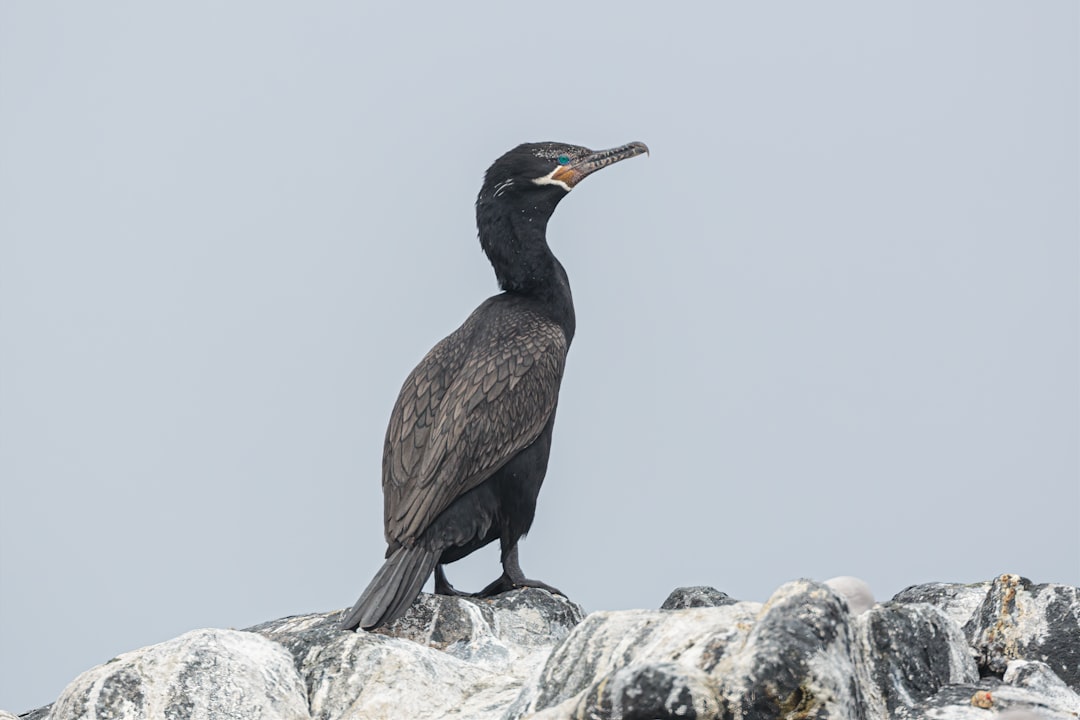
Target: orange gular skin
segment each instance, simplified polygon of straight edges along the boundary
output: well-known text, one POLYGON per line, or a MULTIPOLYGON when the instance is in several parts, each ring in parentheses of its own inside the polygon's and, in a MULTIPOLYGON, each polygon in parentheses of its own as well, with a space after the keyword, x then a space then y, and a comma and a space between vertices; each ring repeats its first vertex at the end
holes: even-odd
POLYGON ((573 188, 584 176, 581 172, 575 169, 570 165, 558 167, 551 176, 552 180, 563 182, 569 187, 573 188))

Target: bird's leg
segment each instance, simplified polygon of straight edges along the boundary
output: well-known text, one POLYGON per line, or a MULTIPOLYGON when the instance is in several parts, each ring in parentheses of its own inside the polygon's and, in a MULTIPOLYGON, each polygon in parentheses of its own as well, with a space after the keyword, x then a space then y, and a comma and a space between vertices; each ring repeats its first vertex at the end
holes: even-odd
POLYGON ((519 564, 517 541, 508 550, 504 547, 502 563, 504 574, 475 595, 479 597, 488 597, 512 590, 528 587, 535 587, 565 597, 564 593, 557 589, 540 581, 526 578, 519 564))
POLYGON ((443 564, 440 563, 436 565, 435 574, 435 593, 439 595, 454 596, 469 596, 469 593, 465 593, 457 590, 450 584, 446 577, 443 564))

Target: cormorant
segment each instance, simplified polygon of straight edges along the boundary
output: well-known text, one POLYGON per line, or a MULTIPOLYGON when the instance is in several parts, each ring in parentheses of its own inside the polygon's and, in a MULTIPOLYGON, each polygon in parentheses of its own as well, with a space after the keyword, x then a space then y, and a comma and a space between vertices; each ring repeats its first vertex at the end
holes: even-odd
POLYGON ((504 154, 488 169, 475 206, 479 238, 503 292, 484 301, 459 328, 434 347, 405 380, 393 410, 385 438, 382 479, 387 560, 343 620, 340 627, 374 629, 403 615, 434 569, 438 594, 460 594, 446 580, 442 565, 460 559, 499 538, 503 574, 478 594, 485 597, 521 587, 555 588, 524 576, 518 561, 518 541, 531 527, 537 498, 547 467, 558 396, 568 348, 575 333, 575 315, 567 273, 547 245, 546 223, 562 198, 587 175, 614 163, 649 151, 640 141, 598 152, 565 143, 525 143, 504 154))

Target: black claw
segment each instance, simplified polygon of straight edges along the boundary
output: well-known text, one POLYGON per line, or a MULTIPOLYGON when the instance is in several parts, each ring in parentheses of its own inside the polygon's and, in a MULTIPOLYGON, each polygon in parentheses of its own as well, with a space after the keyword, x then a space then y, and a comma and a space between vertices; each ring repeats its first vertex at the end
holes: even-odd
POLYGON ((459 591, 452 586, 447 579, 442 564, 436 565, 435 576, 435 593, 439 595, 449 596, 464 597, 473 596, 471 594, 459 591))
POLYGON ((491 583, 478 593, 475 594, 476 597, 492 597, 507 592, 531 587, 541 589, 556 595, 567 597, 563 592, 554 587, 540 581, 522 577, 516 579, 512 579, 504 574, 491 583))

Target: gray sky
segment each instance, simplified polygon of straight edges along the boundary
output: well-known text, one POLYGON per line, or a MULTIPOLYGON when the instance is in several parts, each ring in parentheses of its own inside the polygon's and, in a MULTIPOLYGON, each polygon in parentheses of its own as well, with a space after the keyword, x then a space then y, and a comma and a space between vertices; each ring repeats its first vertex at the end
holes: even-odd
MULTIPOLYGON (((653 152, 587 179, 556 211, 548 238, 572 278, 579 324, 562 392, 550 469, 521 565, 592 610, 658 606, 674 586, 707 583, 743 599, 764 599, 785 580, 851 574, 867 579, 880 600, 915 582, 980 580, 1012 571, 1042 582, 1080 584, 1078 444, 1078 6, 1073 2, 811 3, 575 3, 401 4, 237 2, 184 4, 8 2, 0 6, 0 707, 17 712, 51 701, 74 675, 117 654, 203 626, 240 627, 284 615, 341 608, 352 603, 382 560, 380 464, 384 427, 401 381, 422 355, 497 287, 476 240, 472 203, 489 162, 520 141, 558 140, 600 148, 643 139, 653 152)), ((477 590, 500 572, 492 548, 449 569, 457 587, 477 590)))

